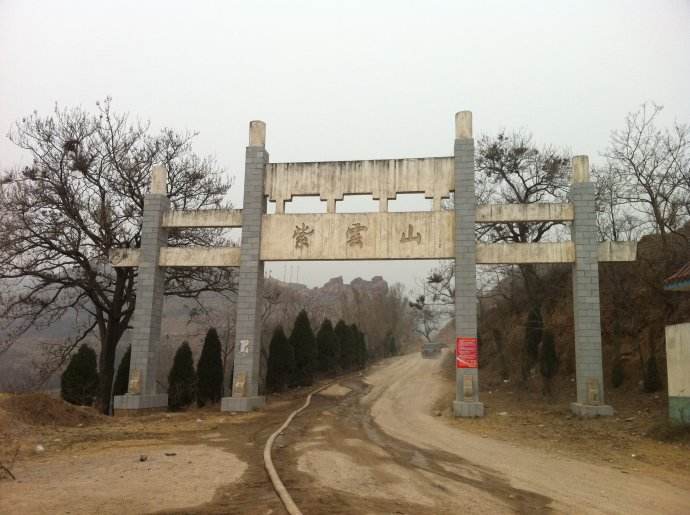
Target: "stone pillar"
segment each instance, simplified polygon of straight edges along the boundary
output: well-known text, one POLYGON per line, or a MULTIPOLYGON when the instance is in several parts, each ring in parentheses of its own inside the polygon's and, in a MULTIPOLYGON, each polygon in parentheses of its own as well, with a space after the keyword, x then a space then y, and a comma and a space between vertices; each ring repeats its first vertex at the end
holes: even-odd
POLYGON ((265 123, 260 121, 251 121, 250 127, 249 145, 246 150, 244 194, 242 214, 242 231, 238 295, 237 303, 236 340, 235 346, 232 397, 223 397, 221 407, 222 411, 250 411, 262 406, 265 402, 265 397, 259 395, 261 355, 261 315, 264 266, 260 258, 261 224, 265 209, 264 180, 268 154, 265 148, 265 123))
MULTIPOLYGON (((474 180, 474 143, 472 131, 472 112, 463 111, 456 114, 455 121, 455 139, 454 154, 455 188, 454 200, 455 210, 455 328, 456 338, 477 338, 476 256, 475 224, 476 202, 474 180)), ((484 406, 479 400, 477 368, 456 368, 456 399, 453 404, 454 414, 460 417, 477 417, 484 415, 484 406)))
POLYGON ((575 156, 572 161, 573 167, 573 178, 569 198, 574 207, 574 218, 572 226, 572 237, 575 247, 575 260, 572 271, 573 282, 574 330, 576 366, 577 402, 571 404, 572 413, 582 416, 613 415, 613 408, 604 403, 604 387, 601 336, 598 259, 598 236, 596 222, 595 195, 595 186, 590 180, 588 156, 575 156))
POLYGON ((132 349, 130 366, 128 394, 114 397, 114 409, 131 410, 167 407, 167 394, 157 394, 156 383, 165 283, 165 269, 158 265, 160 249, 167 245, 167 230, 161 227, 163 214, 169 209, 170 204, 166 194, 167 170, 163 165, 157 165, 152 168, 150 192, 145 195, 138 271, 136 289, 136 303, 131 341, 132 349))

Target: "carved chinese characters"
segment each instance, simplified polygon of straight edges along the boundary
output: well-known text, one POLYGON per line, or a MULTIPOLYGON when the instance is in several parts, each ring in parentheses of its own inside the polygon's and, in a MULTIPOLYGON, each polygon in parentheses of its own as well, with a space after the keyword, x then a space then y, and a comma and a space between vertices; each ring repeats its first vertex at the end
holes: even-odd
POLYGON ((291 260, 403 259, 427 259, 444 258, 452 255, 453 212, 394 212, 390 213, 302 213, 264 216, 260 257, 268 261, 291 260))
POLYGON ((361 233, 364 231, 367 231, 367 226, 363 225, 358 222, 352 224, 347 228, 346 235, 346 244, 351 247, 358 246, 361 248, 363 247, 363 238, 361 233))
POLYGON ((417 241, 417 245, 421 244, 421 235, 418 231, 414 236, 414 228, 412 224, 408 224, 408 232, 407 236, 403 231, 400 241, 400 243, 405 243, 413 241, 417 241))
POLYGON ((295 241, 295 249, 301 249, 304 247, 309 247, 309 237, 314 234, 314 229, 302 222, 301 226, 296 226, 292 237, 295 241))

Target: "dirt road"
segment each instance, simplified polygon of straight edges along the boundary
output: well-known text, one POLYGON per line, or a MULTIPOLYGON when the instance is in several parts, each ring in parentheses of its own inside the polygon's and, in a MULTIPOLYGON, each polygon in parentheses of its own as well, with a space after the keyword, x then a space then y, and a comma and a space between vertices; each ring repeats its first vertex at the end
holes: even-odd
POLYGON ((422 359, 415 353, 377 366, 359 385, 356 381, 342 382, 353 391, 334 406, 324 402, 321 410, 316 407, 310 416, 304 417, 286 438, 286 451, 282 453, 282 474, 292 486, 295 499, 306 513, 508 513, 521 512, 690 514, 690 478, 678 477, 668 481, 566 458, 493 440, 463 431, 447 417, 434 416, 433 403, 449 386, 438 374, 439 361, 422 359))
MULTIPOLYGON (((569 458, 541 449, 503 442, 463 430, 479 421, 458 420, 435 412, 435 405, 453 386, 439 374, 440 360, 424 360, 417 353, 375 364, 365 375, 351 375, 314 397, 311 406, 277 439, 272 456, 283 481, 304 514, 351 514, 562 513, 690 514, 690 478, 672 472, 660 474, 658 467, 634 471, 569 458)), ((210 410, 99 419, 92 425, 46 428, 23 443, 30 449, 14 467, 18 481, 0 481, 0 513, 200 513, 259 515, 284 513, 263 468, 262 449, 267 438, 303 400, 306 391, 293 391, 270 398, 268 406, 257 413, 231 415, 210 410), (47 447, 38 455, 30 450, 40 442, 47 447)))

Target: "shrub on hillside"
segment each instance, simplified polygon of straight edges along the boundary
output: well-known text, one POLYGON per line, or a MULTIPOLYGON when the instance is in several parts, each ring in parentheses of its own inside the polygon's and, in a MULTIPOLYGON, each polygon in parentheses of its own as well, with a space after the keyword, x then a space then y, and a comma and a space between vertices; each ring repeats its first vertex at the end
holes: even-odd
POLYGON ((197 365, 197 379, 198 383, 197 392, 197 403, 199 407, 203 407, 206 403, 216 403, 220 401, 222 395, 223 383, 223 369, 221 343, 217 332, 215 328, 210 328, 206 335, 200 356, 197 365))
POLYGON ((99 377, 97 367, 97 360, 96 353, 88 345, 83 344, 76 353, 72 356, 68 365, 61 377, 61 395, 64 400, 73 404, 91 406, 99 390, 99 377))
POLYGON ((644 391, 648 393, 652 393, 661 389, 661 381, 659 374, 657 362, 655 353, 648 357, 648 359, 645 367, 643 385, 644 391))
POLYGON ((318 359, 316 339, 307 314, 305 310, 301 310, 297 317, 289 341, 294 350, 295 360, 295 371, 293 377, 293 384, 296 386, 309 386, 313 384, 318 359))
POLYGON ((129 346, 121 360, 117 370, 115 381, 113 389, 114 395, 125 395, 128 391, 129 373, 130 369, 131 353, 131 346, 129 346))
POLYGON ((270 343, 270 351, 268 359, 266 381, 268 390, 273 392, 282 391, 290 384, 294 373, 295 363, 294 349, 285 334, 283 329, 280 325, 275 328, 270 343))
POLYGON ((193 357, 191 349, 187 342, 183 342, 177 350, 174 357, 173 364, 168 377, 168 408, 172 411, 183 409, 193 403, 195 399, 197 386, 197 380, 194 368, 193 357))
POLYGON ((356 361, 356 343, 351 326, 348 326, 342 319, 336 324, 335 331, 336 335, 340 344, 341 353, 340 360, 340 368, 344 371, 349 371, 354 368, 356 361))
POLYGON ((624 362, 620 357, 615 360, 611 372, 611 378, 612 386, 615 388, 622 386, 625 380, 625 375, 624 362))
POLYGON ((558 368, 558 359, 553 332, 546 330, 543 334, 542 342, 539 354, 539 362, 540 372, 544 381, 544 393, 550 394, 551 390, 551 379, 556 375, 558 368))
POLYGON ((400 353, 399 352, 398 346, 395 337, 391 334, 389 334, 386 342, 387 356, 396 356, 400 353))
POLYGON ((340 346, 331 321, 326 318, 323 322, 316 336, 318 356, 318 367, 321 372, 328 373, 334 372, 338 369, 340 362, 340 346))
POLYGON ((346 370, 347 350, 349 339, 349 327, 341 318, 336 324, 334 328, 334 332, 340 349, 339 361, 338 365, 339 369, 346 370))
POLYGON ((353 342, 352 358, 353 366, 352 368, 360 370, 365 367, 367 358, 366 354, 367 350, 364 335, 355 323, 350 326, 353 342))
POLYGON ((359 368, 363 370, 366 366, 368 359, 368 352, 367 341, 365 336, 363 332, 358 331, 358 345, 359 351, 358 355, 359 359, 359 368))
POLYGON ((539 349, 542 338, 543 328, 543 320, 540 308, 534 306, 529 312, 527 317, 525 330, 524 345, 522 356, 522 365, 521 369, 523 383, 529 378, 530 372, 538 360, 539 354, 539 349))

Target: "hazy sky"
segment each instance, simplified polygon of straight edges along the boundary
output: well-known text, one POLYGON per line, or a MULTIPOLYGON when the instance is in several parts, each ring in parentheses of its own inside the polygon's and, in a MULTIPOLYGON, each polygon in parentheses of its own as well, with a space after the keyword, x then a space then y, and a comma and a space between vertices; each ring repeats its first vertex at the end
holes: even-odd
MULTIPOLYGON (((0 0, 0 130, 5 134, 13 121, 35 109, 46 114, 56 103, 92 108, 97 100, 112 95, 115 108, 152 121, 154 126, 197 130, 196 152, 213 155, 236 180, 231 199, 238 207, 241 201, 243 161, 250 119, 261 119, 267 123, 267 147, 273 162, 435 156, 452 154, 454 112, 473 110, 475 135, 495 132, 501 128, 528 128, 536 140, 590 155, 594 161, 607 144, 610 130, 620 126, 626 113, 648 99, 666 106, 662 121, 690 121, 690 1, 470 1, 224 1, 58 1, 0 0)), ((377 274, 409 285, 434 262, 350 263, 299 264, 301 280, 315 286, 333 275, 370 277, 377 274)), ((27 159, 4 136, 0 142, 0 168, 26 163, 27 159)), ((284 264, 275 264, 272 273, 283 278, 284 264)))

